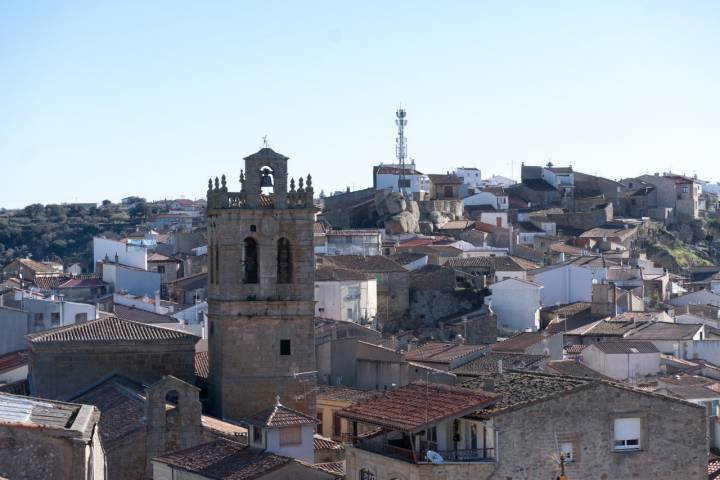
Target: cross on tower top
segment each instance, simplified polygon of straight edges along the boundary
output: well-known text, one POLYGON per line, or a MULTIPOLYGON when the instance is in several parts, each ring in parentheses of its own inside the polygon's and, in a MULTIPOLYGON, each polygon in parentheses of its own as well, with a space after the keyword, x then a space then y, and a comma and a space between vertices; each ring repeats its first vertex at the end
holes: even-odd
POLYGON ((263 143, 262 144, 263 148, 269 148, 269 144, 267 140, 268 135, 264 135, 262 138, 263 143))

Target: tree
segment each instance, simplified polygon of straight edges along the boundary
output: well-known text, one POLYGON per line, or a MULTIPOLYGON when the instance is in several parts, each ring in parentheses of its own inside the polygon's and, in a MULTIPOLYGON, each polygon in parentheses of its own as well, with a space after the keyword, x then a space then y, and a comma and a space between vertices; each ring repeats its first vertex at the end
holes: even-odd
POLYGON ((44 212, 44 206, 41 204, 32 204, 25 207, 24 210, 25 215, 30 218, 36 218, 41 215, 40 214, 44 212))
POLYGON ((102 201, 102 207, 105 208, 109 208, 112 204, 112 202, 108 199, 106 199, 102 201))
POLYGON ((145 201, 141 201, 136 203, 130 208, 128 212, 132 220, 139 221, 144 221, 150 211, 149 207, 145 201))

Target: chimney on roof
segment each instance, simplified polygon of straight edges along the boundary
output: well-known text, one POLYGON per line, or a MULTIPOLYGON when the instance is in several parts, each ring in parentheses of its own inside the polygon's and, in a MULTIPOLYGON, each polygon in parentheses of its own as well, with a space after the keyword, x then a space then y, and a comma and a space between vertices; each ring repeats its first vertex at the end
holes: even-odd
POLYGON ((494 390, 494 382, 495 384, 494 378, 490 377, 488 377, 483 379, 483 390, 487 392, 493 392, 494 390))

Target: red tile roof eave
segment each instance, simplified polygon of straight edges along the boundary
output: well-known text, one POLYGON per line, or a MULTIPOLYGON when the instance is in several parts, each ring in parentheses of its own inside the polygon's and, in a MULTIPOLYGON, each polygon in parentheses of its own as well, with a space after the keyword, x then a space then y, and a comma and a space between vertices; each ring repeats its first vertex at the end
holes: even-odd
MULTIPOLYGON (((372 425, 378 426, 408 433, 414 433, 423 430, 427 424, 423 423, 411 429, 407 429, 389 422, 385 422, 374 420, 369 420, 365 417, 359 414, 354 415, 350 413, 345 413, 341 410, 336 414, 339 416, 349 420, 353 420, 372 425)), ((436 417, 429 421, 429 425, 437 424, 449 419, 459 418, 479 411, 485 408, 489 405, 495 402, 496 398, 492 397, 482 404, 474 406, 448 414, 442 417, 436 417)))

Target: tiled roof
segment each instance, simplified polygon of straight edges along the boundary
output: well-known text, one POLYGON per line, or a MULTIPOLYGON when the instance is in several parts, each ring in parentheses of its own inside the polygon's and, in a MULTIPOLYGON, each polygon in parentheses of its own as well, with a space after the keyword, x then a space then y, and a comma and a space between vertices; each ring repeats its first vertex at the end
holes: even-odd
POLYGON ((652 322, 643 328, 628 334, 626 338, 636 340, 690 340, 698 331, 703 326, 698 324, 681 324, 665 322, 652 322))
POLYGON ((81 410, 81 405, 50 400, 0 393, 0 424, 24 424, 56 429, 70 429, 77 414, 81 410))
POLYGON ((407 265, 422 258, 427 256, 426 254, 420 253, 405 252, 401 252, 389 256, 390 259, 396 262, 401 265, 407 265))
POLYGON ((581 353, 584 349, 588 347, 590 345, 584 344, 578 344, 576 345, 571 345, 565 348, 565 352, 568 354, 577 354, 581 353))
POLYGON ((720 457, 710 454, 710 457, 708 461, 708 480, 715 480, 720 479, 720 457))
POLYGON ((575 302, 573 303, 556 305, 554 306, 543 307, 541 312, 551 313, 555 314, 561 317, 565 317, 572 316, 588 311, 591 307, 591 302, 575 302))
POLYGON ((470 220, 452 220, 443 224, 442 226, 438 227, 438 230, 463 230, 474 226, 474 222, 470 220))
POLYGON ((196 274, 180 278, 168 283, 168 286, 172 288, 179 288, 185 290, 193 290, 202 288, 206 288, 208 284, 208 273, 206 272, 196 274))
POLYGON ((103 281, 102 278, 92 277, 89 278, 72 278, 56 286, 58 289, 75 288, 84 288, 101 287, 109 285, 103 281))
POLYGON ((165 454, 155 458, 154 461, 165 464, 215 480, 253 480, 269 473, 294 461, 293 459, 266 452, 260 452, 226 439, 219 439, 212 442, 165 454))
POLYGON ((450 371, 456 375, 475 376, 493 374, 497 373, 499 369, 499 362, 502 361, 502 369, 522 369, 531 368, 547 357, 540 355, 532 355, 520 353, 504 353, 492 352, 450 371))
MULTIPOLYGON (((484 410, 488 413, 493 413, 527 404, 580 388, 590 383, 590 380, 534 373, 516 372, 506 372, 501 375, 492 376, 493 384, 493 392, 500 395, 499 400, 492 406, 484 410)), ((476 377, 462 384, 465 388, 481 389, 485 387, 486 377, 476 377)))
POLYGON ((145 428, 144 418, 145 414, 145 392, 141 385, 117 374, 71 400, 77 402, 96 406, 100 412, 99 431, 104 444, 119 440, 140 429, 145 428))
POLYGON ((7 372, 28 364, 28 354, 27 350, 23 350, 10 353, 0 356, 0 373, 7 372))
POLYGON ((175 258, 170 257, 158 252, 153 252, 152 254, 148 256, 147 261, 150 262, 173 262, 180 263, 181 261, 175 258))
POLYGON ((567 332, 568 335, 591 336, 605 336, 622 337, 633 330, 644 326, 646 322, 601 320, 592 324, 583 326, 567 332))
POLYGON ((41 290, 52 290, 56 289, 60 285, 64 283, 69 279, 65 276, 55 276, 36 276, 34 279, 34 285, 41 290))
POLYGON ((344 479, 346 472, 345 461, 337 461, 339 462, 334 462, 318 463, 310 465, 313 468, 324 472, 336 476, 336 478, 340 478, 344 479))
POLYGON ((197 341, 198 337, 178 331, 120 319, 116 317, 107 317, 101 319, 85 322, 27 335, 28 341, 34 344, 64 342, 101 342, 116 341, 153 342, 169 340, 197 341))
POLYGON ((316 270, 315 275, 315 281, 366 281, 375 277, 370 274, 365 272, 343 268, 327 265, 319 265, 316 270))
POLYGON ((313 446, 314 450, 344 450, 343 444, 334 441, 328 438, 322 436, 318 434, 314 434, 313 439, 313 446))
POLYGON ((461 268, 465 267, 478 268, 487 268, 492 271, 524 271, 529 269, 524 266, 516 259, 509 256, 478 256, 476 257, 469 257, 451 258, 447 260, 446 265, 450 267, 461 268))
POLYGON ((592 344, 589 348, 594 347, 606 354, 622 354, 655 353, 659 353, 659 351, 652 342, 632 341, 613 341, 611 342, 599 342, 592 344))
POLYGON ((433 184, 458 184, 458 185, 463 183, 463 178, 455 175, 449 174, 428 174, 428 177, 433 184))
POLYGON ((626 228, 622 227, 596 227, 581 233, 580 238, 611 238, 616 237, 623 240, 631 236, 636 233, 637 229, 636 227, 630 227, 626 228))
POLYGON ((373 256, 338 255, 336 256, 324 256, 321 261, 321 265, 334 265, 341 268, 373 273, 400 272, 408 272, 404 267, 386 257, 377 255, 373 256))
POLYGON ((340 417, 390 429, 406 432, 414 432, 423 428, 427 424, 434 424, 447 419, 458 417, 477 411, 494 403, 498 399, 495 394, 482 391, 474 391, 459 387, 417 382, 384 393, 367 401, 346 408, 337 412, 340 417))
POLYGON ((29 388, 27 378, 20 380, 2 385, 0 385, 0 392, 5 393, 22 396, 26 396, 29 395, 29 388))
POLYGON ((501 342, 495 343, 491 345, 492 352, 524 353, 530 347, 543 340, 543 335, 538 333, 528 332, 522 332, 501 342))
POLYGON ((267 428, 279 428, 298 425, 313 424, 319 423, 317 419, 305 414, 287 407, 278 402, 273 406, 244 419, 242 423, 267 428))
POLYGON ((574 360, 555 360, 547 363, 545 368, 548 373, 579 378, 594 378, 599 379, 607 377, 579 362, 574 360))
MULTIPOLYGON (((549 183, 542 179, 524 179, 520 185, 524 186, 531 190, 538 191, 556 191, 557 189, 549 183)), ((515 190, 513 188, 513 193, 515 190)))
POLYGON ((195 357, 195 375, 200 379, 207 381, 209 374, 209 351, 204 351, 202 352, 196 352, 195 357))
POLYGON ((563 253, 571 255, 580 255, 584 253, 584 250, 580 248, 574 246, 568 245, 564 243, 559 242, 553 244, 548 247, 551 251, 558 253, 563 253))
POLYGON ((448 364, 455 360, 487 349, 487 346, 483 345, 460 344, 454 343, 432 342, 428 342, 406 353, 405 358, 408 361, 427 363, 439 363, 448 364))
MULTIPOLYGON (((379 174, 400 175, 399 174, 401 170, 399 167, 391 166, 378 166, 376 173, 379 174)), ((423 175, 422 173, 410 167, 405 167, 404 171, 405 175, 423 175)))
POLYGON ((698 385, 682 386, 670 385, 658 390, 660 393, 664 393, 671 396, 685 400, 716 399, 720 399, 720 393, 714 390, 704 386, 698 385))
POLYGON ((341 401, 344 402, 356 403, 378 394, 378 392, 372 391, 365 391, 343 386, 326 385, 316 386, 314 390, 317 400, 341 401))
POLYGON ((239 437, 246 436, 249 431, 245 428, 240 426, 208 415, 201 415, 201 423, 204 429, 208 430, 215 435, 217 435, 231 439, 239 437))
POLYGON ((130 306, 114 303, 114 313, 119 319, 146 324, 175 324, 179 323, 179 320, 171 316, 157 313, 130 306))
POLYGON ((56 272, 52 267, 44 263, 35 261, 31 259, 25 258, 21 258, 17 260, 17 261, 27 268, 37 273, 51 273, 56 272))

